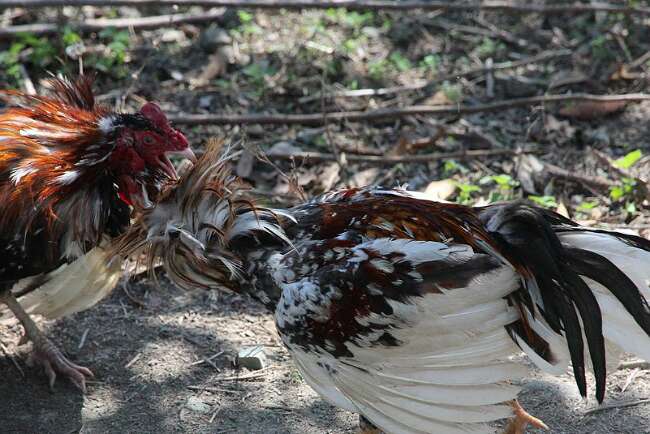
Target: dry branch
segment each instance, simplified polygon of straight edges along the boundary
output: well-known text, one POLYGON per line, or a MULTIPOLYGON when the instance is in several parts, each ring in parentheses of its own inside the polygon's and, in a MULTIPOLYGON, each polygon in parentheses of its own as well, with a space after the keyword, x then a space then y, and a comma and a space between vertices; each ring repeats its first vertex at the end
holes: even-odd
POLYGON ((587 410, 583 413, 586 415, 615 408, 621 408, 639 405, 647 403, 650 403, 650 399, 637 399, 639 400, 627 401, 621 402, 601 405, 597 407, 587 410))
MULTIPOLYGON (((424 163, 447 159, 453 159, 466 160, 484 157, 489 157, 507 155, 517 155, 537 152, 528 150, 496 149, 489 149, 487 150, 472 150, 444 153, 436 153, 415 155, 397 156, 354 155, 346 154, 341 156, 348 162, 377 164, 380 165, 392 165, 402 163, 424 163)), ((287 160, 291 161, 300 159, 312 162, 337 162, 337 157, 333 154, 329 153, 309 152, 297 152, 293 153, 277 153, 265 154, 269 160, 287 160)), ((197 155, 202 153, 198 151, 197 155)))
POLYGON ((583 185, 603 191, 607 191, 616 184, 615 183, 607 179, 599 177, 583 175, 548 163, 544 163, 544 169, 549 175, 560 178, 576 182, 583 185))
POLYGON ((21 7, 68 6, 146 6, 177 5, 182 6, 189 5, 221 7, 260 8, 310 9, 327 9, 337 7, 360 10, 408 10, 412 9, 431 10, 466 11, 482 10, 489 11, 498 11, 514 13, 534 13, 549 14, 599 12, 650 15, 650 8, 606 3, 593 3, 589 4, 562 2, 545 5, 527 4, 514 4, 510 1, 488 1, 468 3, 462 3, 451 1, 405 0, 399 1, 391 0, 252 0, 1 0, 0 7, 21 7))
MULTIPOLYGON (((102 19, 91 19, 81 22, 71 22, 66 24, 79 31, 86 32, 100 31, 107 28, 122 28, 145 29, 155 28, 184 23, 196 23, 212 21, 223 16, 225 9, 212 10, 199 14, 192 14, 186 13, 130 18, 102 19)), ((52 23, 37 23, 23 25, 9 26, 0 28, 0 38, 12 37, 22 33, 39 34, 50 34, 59 32, 62 29, 60 25, 52 23)))
POLYGON ((484 66, 468 69, 464 71, 450 73, 441 75, 434 78, 430 81, 422 84, 374 89, 362 89, 333 92, 323 94, 321 93, 306 96, 299 99, 300 104, 321 99, 323 96, 327 98, 336 97, 359 97, 389 95, 423 89, 431 89, 436 85, 448 80, 452 80, 476 74, 482 74, 493 71, 512 69, 534 63, 542 62, 557 58, 571 55, 573 51, 566 49, 551 51, 545 51, 533 56, 515 61, 502 62, 494 64, 490 67, 484 66))
POLYGON ((345 120, 351 122, 374 121, 400 118, 417 115, 459 115, 494 111, 539 104, 579 101, 607 102, 616 101, 641 101, 650 100, 650 94, 597 95, 578 93, 575 94, 547 95, 504 100, 486 104, 468 105, 449 105, 431 106, 423 105, 360 111, 296 114, 179 114, 170 116, 170 120, 178 124, 191 125, 197 125, 210 124, 215 125, 238 124, 288 124, 323 125, 327 123, 345 120))

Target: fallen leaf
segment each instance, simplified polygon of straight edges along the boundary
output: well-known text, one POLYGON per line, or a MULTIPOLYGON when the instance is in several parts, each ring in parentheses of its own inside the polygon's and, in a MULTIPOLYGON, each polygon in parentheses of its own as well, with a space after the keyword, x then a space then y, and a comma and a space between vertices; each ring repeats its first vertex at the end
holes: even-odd
POLYGON ((567 105, 561 108, 558 113, 562 116, 582 120, 591 120, 606 116, 620 111, 626 107, 628 101, 579 101, 567 105))
POLYGON ((434 181, 430 182, 424 191, 425 196, 430 200, 439 201, 445 201, 453 195, 457 189, 457 184, 454 180, 450 179, 444 179, 446 180, 434 181))
POLYGON ((373 184, 381 172, 379 168, 370 168, 355 173, 350 178, 349 182, 351 187, 364 187, 373 184))
POLYGON ((567 218, 570 218, 568 210, 565 204, 561 201, 555 211, 559 214, 567 218))

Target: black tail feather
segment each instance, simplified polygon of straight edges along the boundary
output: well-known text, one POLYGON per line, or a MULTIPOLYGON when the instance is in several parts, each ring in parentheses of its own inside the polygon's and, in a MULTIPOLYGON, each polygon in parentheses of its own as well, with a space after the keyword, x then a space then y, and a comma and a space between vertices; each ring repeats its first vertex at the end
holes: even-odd
POLYGON ((586 396, 587 386, 585 371, 583 329, 585 334, 596 378, 596 397, 602 402, 605 392, 606 372, 604 338, 602 332, 602 315, 595 296, 573 268, 569 264, 567 252, 557 236, 552 225, 543 211, 522 202, 507 203, 485 208, 480 215, 486 227, 496 242, 500 251, 522 275, 527 291, 537 300, 542 299, 538 309, 550 327, 559 333, 563 331, 567 342, 576 382, 582 396, 586 396))
POLYGON ((639 291, 634 282, 610 261, 606 258, 596 253, 581 249, 569 247, 565 249, 567 251, 568 265, 572 268, 579 274, 589 278, 599 283, 608 289, 621 303, 632 316, 639 326, 650 336, 650 307, 647 301, 639 291))

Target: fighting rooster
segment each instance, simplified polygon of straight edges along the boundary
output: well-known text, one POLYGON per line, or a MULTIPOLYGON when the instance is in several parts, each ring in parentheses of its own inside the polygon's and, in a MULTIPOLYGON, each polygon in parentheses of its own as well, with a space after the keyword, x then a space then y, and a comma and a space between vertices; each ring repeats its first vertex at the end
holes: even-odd
POLYGON ((49 317, 56 317, 89 307, 113 287, 120 274, 120 265, 109 265, 104 247, 107 240, 122 233, 130 221, 129 203, 141 209, 151 205, 149 197, 170 179, 178 178, 169 157, 170 153, 193 157, 184 135, 171 127, 166 117, 157 105, 147 102, 137 114, 116 113, 95 103, 91 78, 81 75, 76 81, 52 79, 52 96, 34 96, 12 91, 0 91, 0 97, 10 105, 0 116, 0 228, 0 249, 3 253, 0 265, 0 304, 5 304, 24 327, 23 341, 31 340, 33 344, 32 360, 42 365, 52 386, 58 373, 69 378, 76 386, 85 391, 85 380, 91 371, 68 360, 39 329, 28 312, 39 313, 49 317))
POLYGON ((508 433, 523 433, 526 425, 546 426, 518 406, 516 381, 527 374, 525 367, 511 357, 523 351, 540 369, 562 375, 571 363, 580 394, 587 396, 586 370, 591 367, 596 377, 595 393, 599 402, 604 399, 607 369, 623 349, 650 360, 650 309, 646 301, 650 295, 650 243, 638 237, 582 227, 557 214, 519 201, 476 208, 428 201, 404 190, 373 188, 349 189, 326 194, 297 207, 281 211, 264 208, 248 199, 240 182, 229 174, 227 158, 218 158, 215 149, 210 149, 200 161, 156 207, 146 211, 118 244, 121 254, 146 253, 150 266, 160 259, 172 281, 185 288, 225 288, 250 295, 274 310, 278 332, 308 384, 330 403, 361 415, 362 427, 369 432, 458 434, 494 432, 492 421, 511 417, 508 433))

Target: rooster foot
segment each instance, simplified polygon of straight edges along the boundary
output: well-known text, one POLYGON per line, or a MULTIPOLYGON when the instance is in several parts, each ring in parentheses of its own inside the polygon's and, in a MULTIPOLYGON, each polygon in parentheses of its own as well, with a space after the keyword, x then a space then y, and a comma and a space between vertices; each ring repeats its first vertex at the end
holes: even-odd
POLYGON ((0 295, 0 302, 6 304, 23 326, 24 330, 24 335, 20 341, 21 344, 31 340, 33 344, 33 349, 28 360, 28 365, 32 366, 38 364, 42 366, 48 379, 50 388, 53 388, 58 373, 69 378, 72 383, 84 393, 86 393, 86 377, 93 377, 93 373, 87 368, 76 364, 67 359, 63 354, 43 333, 38 327, 34 321, 22 307, 11 293, 7 292, 0 295))
POLYGON ((48 379, 50 387, 52 390, 57 377, 57 372, 66 377, 78 388, 85 394, 86 392, 86 377, 92 378, 93 374, 88 368, 75 364, 65 357, 61 351, 48 339, 39 331, 40 335, 36 338, 29 336, 33 343, 33 349, 28 359, 27 364, 32 367, 37 364, 42 366, 48 379))
POLYGON ((383 432, 362 415, 359 415, 359 429, 358 434, 384 434, 383 432))
POLYGON ((503 434, 525 434, 525 430, 528 425, 531 425, 537 428, 547 430, 549 429, 547 425, 539 419, 532 416, 525 411, 520 405, 516 399, 511 402, 514 412, 514 418, 510 420, 510 421, 503 434))

